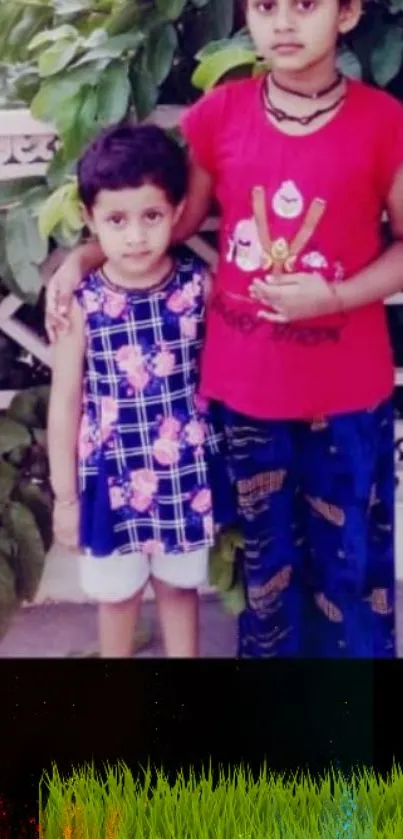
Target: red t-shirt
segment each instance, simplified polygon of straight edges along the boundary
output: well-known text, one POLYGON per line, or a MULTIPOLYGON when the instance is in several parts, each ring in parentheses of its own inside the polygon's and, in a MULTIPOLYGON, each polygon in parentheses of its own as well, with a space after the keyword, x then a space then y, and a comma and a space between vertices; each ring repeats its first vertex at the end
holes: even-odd
POLYGON ((202 388, 204 395, 222 402, 236 411, 257 419, 302 418, 370 408, 392 393, 394 383, 393 359, 388 335, 385 308, 382 302, 356 309, 344 315, 322 317, 291 324, 274 324, 257 318, 258 304, 249 300, 248 289, 253 278, 267 274, 264 252, 252 203, 253 187, 263 187, 263 201, 271 244, 282 238, 290 245, 313 213, 313 221, 291 269, 295 271, 320 271, 329 281, 349 279, 377 258, 382 252, 381 218, 395 174, 403 163, 403 107, 387 93, 349 80, 346 100, 331 122, 307 136, 288 136, 268 122, 261 101, 261 78, 226 83, 207 94, 185 112, 181 127, 198 163, 212 175, 221 212, 220 253, 217 277, 208 312, 206 343, 202 366, 202 388))

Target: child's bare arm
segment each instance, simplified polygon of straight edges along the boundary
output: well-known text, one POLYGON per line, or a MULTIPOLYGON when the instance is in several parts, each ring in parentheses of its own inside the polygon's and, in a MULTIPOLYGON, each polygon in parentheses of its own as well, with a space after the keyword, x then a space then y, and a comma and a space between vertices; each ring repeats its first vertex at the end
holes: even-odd
POLYGON ((183 242, 198 231, 208 212, 213 195, 213 180, 210 174, 198 164, 193 158, 190 151, 190 166, 189 185, 184 209, 174 229, 174 238, 175 242, 183 242))
POLYGON ((56 340, 59 333, 64 332, 70 323, 70 312, 74 291, 79 284, 83 276, 91 270, 99 267, 105 260, 105 256, 97 240, 91 240, 77 247, 69 254, 49 281, 46 293, 46 328, 48 336, 52 343, 56 340))
POLYGON ((55 536, 62 542, 73 548, 78 541, 77 469, 77 446, 82 407, 82 387, 84 348, 85 344, 83 314, 77 302, 73 301, 71 313, 71 330, 60 336, 54 347, 52 379, 48 419, 48 446, 51 482, 56 499, 54 521, 55 536))
POLYGON ((360 272, 348 282, 339 285, 337 291, 343 307, 346 310, 372 303, 378 300, 386 299, 403 289, 403 167, 401 167, 395 177, 387 201, 387 207, 389 219, 395 241, 380 257, 360 272))

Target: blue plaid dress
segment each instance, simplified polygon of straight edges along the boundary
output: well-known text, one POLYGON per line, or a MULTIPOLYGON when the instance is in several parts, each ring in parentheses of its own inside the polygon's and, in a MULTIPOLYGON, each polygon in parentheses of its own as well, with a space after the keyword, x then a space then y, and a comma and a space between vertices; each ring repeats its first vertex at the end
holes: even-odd
POLYGON ((177 263, 172 273, 153 291, 133 291, 112 284, 100 270, 84 278, 76 293, 85 317, 86 349, 83 391, 82 418, 79 439, 79 489, 81 508, 81 546, 96 556, 105 556, 113 552, 182 553, 212 545, 214 531, 209 469, 219 451, 220 436, 215 431, 197 393, 199 357, 204 337, 203 265, 192 259, 177 263))

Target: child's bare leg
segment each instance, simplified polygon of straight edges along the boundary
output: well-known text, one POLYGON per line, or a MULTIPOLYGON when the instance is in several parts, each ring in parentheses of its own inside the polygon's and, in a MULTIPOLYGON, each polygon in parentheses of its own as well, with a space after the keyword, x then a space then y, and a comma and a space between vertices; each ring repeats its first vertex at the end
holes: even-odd
POLYGON ((135 629, 138 624, 143 588, 130 599, 117 603, 100 603, 98 610, 98 627, 100 651, 101 658, 128 658, 132 656, 133 652, 134 635, 135 629))
POLYGON ((180 589, 169 585, 153 577, 152 582, 157 600, 158 609, 166 656, 170 658, 193 658, 199 656, 199 601, 197 589, 180 589))

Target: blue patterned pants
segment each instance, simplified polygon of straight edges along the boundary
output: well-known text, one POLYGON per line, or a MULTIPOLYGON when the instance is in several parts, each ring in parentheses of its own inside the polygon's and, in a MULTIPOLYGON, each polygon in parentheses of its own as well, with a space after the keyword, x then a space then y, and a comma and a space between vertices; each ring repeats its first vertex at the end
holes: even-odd
POLYGON ((248 606, 239 618, 238 658, 286 657, 365 658, 395 658, 394 505, 394 420, 392 404, 388 401, 375 409, 319 419, 313 422, 287 421, 255 421, 219 405, 220 418, 226 429, 230 469, 236 489, 237 512, 245 543, 241 569, 248 606))

